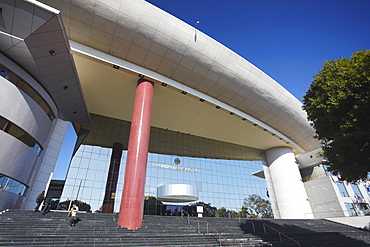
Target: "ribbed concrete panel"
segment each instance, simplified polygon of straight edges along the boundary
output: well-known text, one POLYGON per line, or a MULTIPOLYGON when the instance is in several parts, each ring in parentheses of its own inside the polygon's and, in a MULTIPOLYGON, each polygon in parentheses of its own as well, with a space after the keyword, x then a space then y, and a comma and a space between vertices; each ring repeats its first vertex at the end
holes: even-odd
POLYGON ((1 173, 5 175, 21 182, 29 186, 30 175, 34 167, 35 162, 38 155, 25 144, 14 137, 0 130, 0 138, 2 146, 0 150, 0 160, 7 162, 0 162, 0 167, 1 173), (17 155, 13 154, 15 149, 17 151, 17 155))
POLYGON ((57 118, 58 116, 58 111, 56 106, 53 100, 50 96, 40 84, 31 76, 25 71, 12 61, 8 58, 2 54, 0 54, 0 59, 3 65, 10 69, 12 71, 25 81, 42 97, 51 109, 57 118))
POLYGON ((46 114, 36 102, 23 92, 21 91, 14 85, 4 78, 0 76, 0 115, 7 119, 22 129, 29 134, 43 146, 45 145, 45 141, 47 140, 48 134, 52 127, 52 122, 46 114))
POLYGON ((24 198, 18 195, 8 191, 4 190, 0 190, 0 205, 1 209, 18 208, 20 208, 24 198))

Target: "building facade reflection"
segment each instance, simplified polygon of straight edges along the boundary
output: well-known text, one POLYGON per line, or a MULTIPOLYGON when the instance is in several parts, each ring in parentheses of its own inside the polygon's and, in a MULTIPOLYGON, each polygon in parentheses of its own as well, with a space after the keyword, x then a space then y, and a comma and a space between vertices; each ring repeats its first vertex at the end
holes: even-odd
MULTIPOLYGON (((152 127, 151 132, 150 145, 147 166, 147 172, 145 190, 145 203, 144 214, 154 214, 171 215, 178 214, 184 206, 190 211, 194 210, 186 206, 202 202, 217 208, 224 208, 238 212, 243 205, 243 199, 252 194, 257 194, 266 199, 266 185, 263 179, 251 175, 254 171, 259 170, 262 164, 258 159, 260 150, 250 148, 173 131, 160 129, 152 127), (171 184, 187 184, 197 187, 199 200, 191 203, 167 203, 156 200, 158 187, 171 184)), ((111 194, 114 204, 113 212, 118 212, 120 207, 127 152, 127 139, 129 128, 129 123, 124 121, 96 115, 92 115, 92 123, 83 124, 82 128, 89 130, 89 134, 80 146, 72 159, 61 198, 61 202, 67 200, 78 200, 90 204, 92 212, 101 212, 107 184, 111 185, 113 181, 107 181, 108 177, 117 177, 116 188, 111 194), (109 171, 112 154, 112 144, 118 142, 122 143, 123 151, 118 171, 109 171)))

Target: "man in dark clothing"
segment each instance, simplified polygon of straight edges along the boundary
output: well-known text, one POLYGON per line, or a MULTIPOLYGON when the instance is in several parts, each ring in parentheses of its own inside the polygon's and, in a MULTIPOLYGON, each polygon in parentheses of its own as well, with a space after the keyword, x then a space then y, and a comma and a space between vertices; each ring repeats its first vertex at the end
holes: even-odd
POLYGON ((44 200, 44 206, 41 212, 44 216, 45 214, 45 213, 49 212, 49 210, 51 203, 52 199, 52 195, 50 193, 44 200))
POLYGON ((37 204, 35 208, 35 212, 39 211, 39 208, 43 201, 44 201, 45 195, 45 191, 43 191, 37 196, 36 200, 36 204, 37 204))

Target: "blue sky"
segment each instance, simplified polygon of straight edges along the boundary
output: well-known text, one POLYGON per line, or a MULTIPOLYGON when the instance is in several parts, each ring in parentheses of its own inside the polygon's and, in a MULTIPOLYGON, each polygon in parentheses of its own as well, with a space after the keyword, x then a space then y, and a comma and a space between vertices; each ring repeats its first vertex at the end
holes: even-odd
MULTIPOLYGON (((193 26, 199 19, 200 23, 196 28, 226 46, 259 68, 283 86, 301 101, 313 79, 313 75, 317 73, 325 60, 337 59, 341 57, 350 57, 352 53, 364 49, 370 49, 370 0, 249 0, 150 0, 149 2, 193 26)), ((70 153, 73 148, 75 138, 70 127, 54 173, 54 178, 63 179, 69 162, 70 153)))
POLYGON ((149 0, 149 2, 182 20, 190 25, 194 25, 198 19, 200 23, 196 28, 226 46, 255 65, 283 86, 297 98, 301 100, 313 79, 313 75, 317 73, 325 60, 337 59, 341 57, 350 57, 353 52, 370 48, 370 0, 364 0, 227 0, 149 0))

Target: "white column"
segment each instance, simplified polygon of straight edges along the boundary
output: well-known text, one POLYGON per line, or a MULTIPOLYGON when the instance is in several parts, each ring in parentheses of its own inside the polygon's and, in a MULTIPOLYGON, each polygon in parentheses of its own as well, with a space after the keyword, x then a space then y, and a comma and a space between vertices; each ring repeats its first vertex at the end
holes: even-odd
POLYGON ((281 219, 298 219, 313 218, 312 210, 309 203, 307 194, 302 181, 298 166, 295 162, 295 158, 291 149, 287 147, 279 147, 266 150, 265 152, 268 169, 271 181, 279 211, 281 219))
POLYGON ((270 173, 269 168, 266 162, 266 158, 264 154, 262 155, 263 161, 263 167, 264 175, 268 191, 269 195, 269 199, 273 213, 275 219, 281 219, 281 218, 277 201, 275 193, 275 190, 272 183, 272 179, 270 173))

